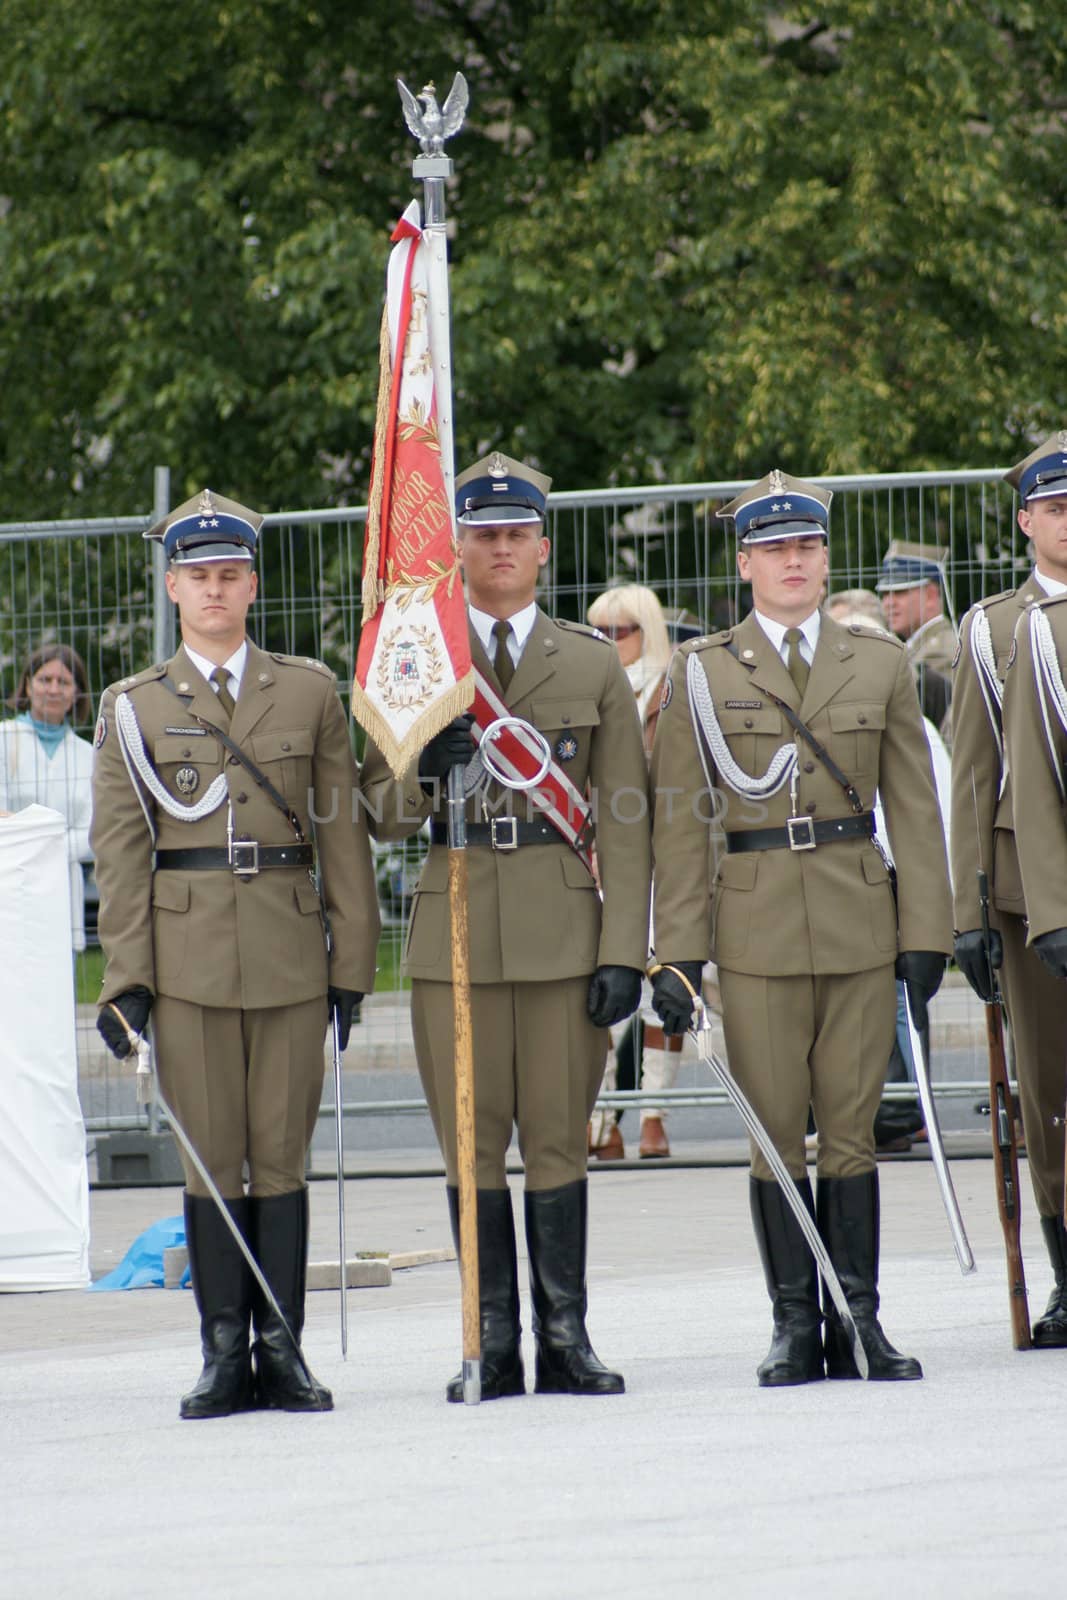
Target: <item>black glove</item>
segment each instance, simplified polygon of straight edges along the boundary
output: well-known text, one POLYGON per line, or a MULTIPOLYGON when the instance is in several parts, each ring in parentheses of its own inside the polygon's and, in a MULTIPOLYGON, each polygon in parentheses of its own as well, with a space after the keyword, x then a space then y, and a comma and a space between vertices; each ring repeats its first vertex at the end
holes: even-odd
POLYGON ((464 713, 431 739, 422 751, 419 759, 418 774, 420 781, 429 782, 446 777, 453 767, 466 765, 475 753, 471 732, 474 717, 469 713, 464 713))
POLYGON ((972 989, 983 1003, 990 1004, 993 999, 990 968, 1000 969, 1003 959, 1003 947, 1000 931, 990 928, 987 942, 982 929, 972 930, 955 935, 954 954, 959 969, 972 989))
POLYGON ((358 1013, 359 1007, 364 995, 360 992, 329 986, 327 992, 329 1015, 331 1030, 334 1016, 337 1020, 339 1049, 343 1052, 347 1047, 353 1022, 359 1020, 358 1013))
POLYGON ((908 951, 899 953, 895 965, 896 976, 907 984, 911 1006, 911 1013, 916 1029, 922 1034, 928 1027, 927 1003, 936 993, 942 979, 947 958, 939 952, 919 951, 908 951))
POLYGON ((1042 961, 1055 976, 1062 978, 1067 977, 1067 927, 1049 931, 1032 939, 1033 946, 1042 961))
MULTIPOLYGON (((653 1008, 663 1024, 664 1032, 669 1035, 685 1034, 692 1025, 693 997, 679 977, 665 965, 653 977, 653 1008)), ((703 963, 678 961, 670 963, 689 980, 693 990, 699 996, 703 963)))
POLYGON ((643 973, 627 966, 603 965, 596 969, 590 980, 587 999, 587 1013, 594 1025, 603 1028, 617 1024, 632 1014, 639 1006, 643 973))
POLYGON ((118 1059, 125 1059, 133 1053, 134 1049, 122 1024, 110 1009, 112 1005, 119 1010, 131 1029, 138 1034, 143 1034, 152 1008, 153 995, 145 986, 136 986, 114 997, 100 1008, 97 1021, 97 1028, 108 1047, 118 1059))

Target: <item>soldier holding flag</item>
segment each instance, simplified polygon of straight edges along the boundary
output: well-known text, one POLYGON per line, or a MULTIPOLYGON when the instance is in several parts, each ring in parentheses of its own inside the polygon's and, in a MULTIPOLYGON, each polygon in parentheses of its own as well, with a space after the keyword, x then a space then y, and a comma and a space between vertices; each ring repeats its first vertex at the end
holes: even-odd
MULTIPOLYGON (((375 746, 368 745, 362 779, 379 836, 403 837, 431 818, 433 844, 415 895, 406 959, 419 1070, 445 1157, 452 1224, 458 1228, 457 1160, 453 1098, 453 1020, 442 789, 448 770, 460 764, 469 776, 466 834, 470 860, 470 942, 483 1399, 523 1393, 516 1245, 504 1157, 516 1125, 525 1167, 525 1208, 539 1392, 622 1393, 623 1378, 600 1364, 586 1334, 587 1122, 603 1071, 609 1027, 635 1010, 646 956, 650 865, 645 761, 632 693, 610 642, 586 626, 549 618, 536 604, 537 580, 550 552, 543 521, 549 479, 498 452, 462 474, 455 483, 460 559, 466 580, 475 681, 474 732, 480 734, 501 716, 520 720, 525 727, 501 729, 486 767, 476 752, 470 717, 459 718, 433 738, 399 781, 375 746), (501 785, 495 770, 526 771, 531 728, 548 742, 547 770, 526 794, 501 785), (601 896, 590 857, 594 838, 601 896)), ((447 1387, 449 1400, 463 1398, 458 1378, 447 1387)))

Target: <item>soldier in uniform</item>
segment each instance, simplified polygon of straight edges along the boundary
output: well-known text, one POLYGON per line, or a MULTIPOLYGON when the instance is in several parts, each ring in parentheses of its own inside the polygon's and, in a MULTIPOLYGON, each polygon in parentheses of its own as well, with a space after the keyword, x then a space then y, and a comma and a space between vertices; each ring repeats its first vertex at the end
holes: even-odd
POLYGON ((1055 1278, 1045 1314, 1032 1325, 1032 1341, 1038 1347, 1067 1347, 1067 1236, 1064 1225, 1064 1108, 1067 1091, 1067 992, 1062 981, 1067 901, 1064 894, 1067 853, 1060 781, 1065 735, 1052 697, 1041 689, 1031 631, 1031 611, 1041 609, 1032 624, 1038 638, 1050 640, 1048 671, 1061 673, 1067 654, 1067 619, 1062 601, 1067 591, 1067 429, 1050 436, 1005 476, 1019 494, 1018 523, 1031 544, 1035 566, 1024 585, 974 606, 964 619, 954 698, 957 736, 953 754, 953 847, 957 962, 981 999, 990 1000, 987 954, 980 924, 976 883, 979 859, 990 876, 993 909, 989 956, 999 972, 1011 1026, 1028 1161, 1042 1232, 1055 1278))
MULTIPOLYGON (((919 1379, 921 1365, 892 1348, 878 1322, 879 1203, 873 1125, 895 1030, 895 972, 909 984, 921 1018, 940 981, 951 942, 950 898, 941 821, 914 682, 903 647, 893 636, 858 624, 843 628, 818 610, 827 571, 828 492, 775 470, 719 513, 736 520, 739 574, 752 585, 753 609, 740 625, 681 646, 671 667, 653 753, 656 972, 653 1001, 668 1033, 685 1029, 704 960, 717 962, 729 1062, 816 1219, 850 1306, 875 1379, 919 1379), (899 903, 874 836, 873 804, 879 790, 895 856, 899 903), (810 1104, 818 1130, 817 1197, 806 1176, 805 1134, 810 1104), (717 868, 708 852, 709 821, 723 829, 717 868)), ((800 1229, 755 1146, 750 1183, 751 1210, 774 1313, 773 1343, 757 1374, 763 1387, 858 1376, 849 1345, 829 1303, 823 1342, 816 1268, 800 1229)))
POLYGON ((924 544, 892 541, 888 548, 876 586, 888 626, 905 644, 908 659, 915 673, 923 713, 948 741, 951 731, 951 673, 957 643, 955 629, 943 610, 943 575, 946 552, 924 544))
POLYGON ((330 1391, 312 1380, 297 1349, 303 1324, 308 1223, 305 1162, 321 1096, 328 1007, 338 1019, 343 1048, 356 1004, 373 985, 379 922, 367 832, 356 797, 358 777, 333 674, 318 661, 263 652, 245 635, 246 614, 258 588, 253 562, 261 516, 208 490, 171 513, 151 531, 170 557, 165 586, 179 610, 183 643, 172 658, 108 688, 97 725, 92 839, 100 891, 99 929, 106 960, 98 1028, 116 1056, 126 1056, 151 1015, 156 1063, 162 1090, 263 1270, 294 1339, 263 1296, 200 1175, 186 1158, 184 1210, 192 1280, 201 1320, 204 1372, 180 1404, 183 1418, 215 1417, 257 1405, 295 1411, 330 1409, 330 1391))
MULTIPOLYGON (((552 814, 492 781, 481 781, 469 800, 467 832, 483 1400, 523 1393, 515 1235, 504 1159, 515 1125, 525 1168, 525 1213, 539 1392, 621 1394, 624 1379, 598 1361, 586 1333, 587 1123, 604 1069, 609 1029, 637 1009, 647 951, 650 860, 646 761, 632 691, 612 643, 588 626, 549 618, 535 603, 537 580, 550 555, 543 522, 550 479, 496 452, 456 478, 457 516, 475 670, 502 711, 542 732, 564 781, 596 801, 584 838, 594 837, 602 903, 588 857, 562 838, 552 814)), ((400 837, 432 818, 432 845, 415 894, 406 950, 418 1066, 446 1164, 449 1207, 458 1245, 453 1019, 444 795, 450 767, 472 763, 471 719, 462 717, 433 739, 399 785, 374 745, 368 744, 363 783, 378 836, 400 837)), ((445 1391, 452 1402, 463 1399, 458 1376, 445 1391)))

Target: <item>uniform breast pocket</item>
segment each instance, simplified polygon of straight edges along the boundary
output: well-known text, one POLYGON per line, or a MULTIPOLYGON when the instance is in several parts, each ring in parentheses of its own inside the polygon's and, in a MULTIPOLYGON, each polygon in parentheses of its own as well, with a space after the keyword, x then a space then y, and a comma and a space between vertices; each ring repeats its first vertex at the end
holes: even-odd
POLYGON ((598 705, 594 699, 572 698, 544 698, 531 703, 531 720, 548 742, 553 760, 558 763, 577 786, 581 787, 588 770, 592 737, 600 721, 598 705))
POLYGON ((829 719, 831 734, 830 753, 849 777, 855 778, 859 773, 877 778, 881 737, 885 727, 885 705, 881 703, 855 703, 829 707, 829 719))
POLYGON ((716 715, 734 760, 750 775, 762 776, 775 752, 783 742, 784 723, 780 711, 771 706, 733 707, 716 705, 716 715))
POLYGON ((210 735, 170 734, 156 738, 153 748, 153 763, 169 793, 184 803, 193 804, 200 798, 221 770, 221 748, 218 741, 210 735))
POLYGON ((262 768, 273 784, 289 797, 300 801, 306 796, 311 780, 311 761, 314 743, 311 731, 307 728, 255 734, 251 740, 252 759, 262 768))

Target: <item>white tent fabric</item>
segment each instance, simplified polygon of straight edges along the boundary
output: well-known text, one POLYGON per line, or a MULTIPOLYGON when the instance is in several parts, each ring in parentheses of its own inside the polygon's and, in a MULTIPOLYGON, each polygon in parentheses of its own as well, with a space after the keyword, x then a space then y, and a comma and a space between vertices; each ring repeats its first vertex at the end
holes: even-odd
POLYGON ((83 1288, 89 1282, 89 1212, 85 1133, 78 1097, 75 1013, 70 944, 70 891, 65 820, 56 812, 36 804, 0 819, 0 1291, 83 1288))

